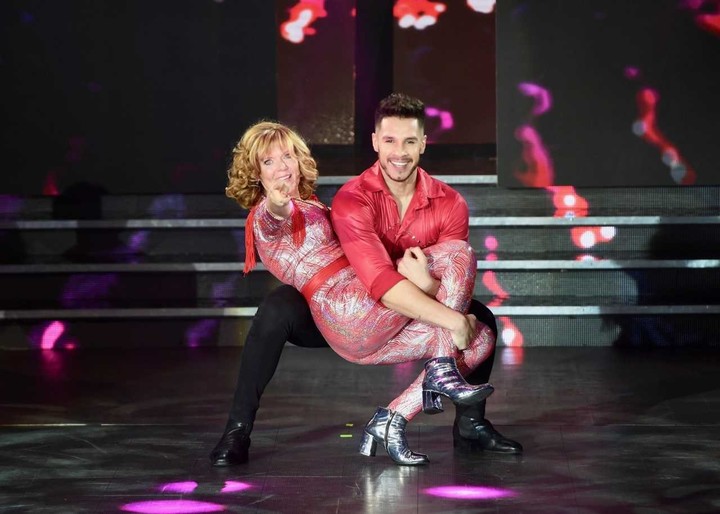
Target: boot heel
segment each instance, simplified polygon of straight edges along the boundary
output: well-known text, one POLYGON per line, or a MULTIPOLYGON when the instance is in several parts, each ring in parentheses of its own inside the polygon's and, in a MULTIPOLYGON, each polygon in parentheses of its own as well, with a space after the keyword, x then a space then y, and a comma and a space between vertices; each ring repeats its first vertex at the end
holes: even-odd
POLYGON ((423 409, 424 413, 429 414, 435 414, 443 412, 442 400, 439 394, 433 391, 423 390, 423 409))
POLYGON ((364 433, 359 450, 359 453, 365 456, 374 457, 376 453, 377 443, 373 437, 366 433, 364 433))

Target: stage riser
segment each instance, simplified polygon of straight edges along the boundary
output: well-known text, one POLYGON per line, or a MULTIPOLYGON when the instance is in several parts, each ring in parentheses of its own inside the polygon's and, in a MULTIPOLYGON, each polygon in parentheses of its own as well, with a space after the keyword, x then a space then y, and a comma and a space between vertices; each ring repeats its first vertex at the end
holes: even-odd
MULTIPOLYGON (((3 275, 0 293, 0 310, 87 308, 148 308, 233 307, 256 306, 265 295, 280 283, 266 271, 257 270, 245 277, 241 272, 172 272, 42 273, 3 275)), ((485 303, 500 299, 504 305, 669 305, 678 302, 688 305, 720 304, 720 269, 679 269, 611 270, 521 270, 505 271, 479 270, 474 296, 485 303), (489 271, 506 296, 485 286, 485 273, 489 271)))
MULTIPOLYGON (((0 220, 31 219, 139 219, 245 218, 248 213, 220 191, 216 194, 152 195, 121 195, 73 198, 0 196, 0 220)), ((674 188, 580 188, 574 192, 588 203, 588 216, 717 216, 720 212, 720 186, 674 188)), ((472 216, 552 216, 555 212, 552 192, 544 189, 501 189, 490 183, 464 184, 448 179, 452 186, 464 196, 468 203, 472 216)), ((340 184, 321 184, 317 189, 317 196, 329 205, 340 184)))
MULTIPOLYGON (((152 263, 162 259, 172 262, 244 262, 244 228, 210 228, 142 228, 135 230, 109 228, 105 229, 6 230, 0 233, 3 255, 0 261, 6 264, 20 264, 38 259, 42 262, 141 262, 147 257, 152 263)), ((630 258, 715 259, 720 256, 720 231, 717 224, 632 226, 616 226, 614 236, 608 241, 598 241, 593 245, 583 249, 574 242, 571 232, 572 226, 552 225, 551 219, 546 226, 522 226, 470 227, 470 242, 481 261, 491 254, 502 260, 574 259, 586 255, 604 259, 617 259, 630 258), (495 246, 488 250, 490 240, 495 246)), ((593 228, 578 226, 581 231, 593 228)))
MULTIPOLYGON (((251 317, 212 317, 157 319, 134 318, 114 319, 67 319, 57 317, 44 320, 5 320, 0 327, 0 350, 40 349, 42 335, 52 323, 59 323, 62 328, 59 338, 53 339, 55 349, 63 349, 69 346, 86 349, 125 348, 130 350, 148 348, 178 348, 192 346, 242 346, 251 324, 251 317)), ((720 332, 720 316, 680 315, 646 316, 626 315, 588 316, 533 316, 497 317, 500 333, 499 346, 518 346, 521 334, 523 347, 570 346, 596 347, 617 344, 640 346, 648 344, 648 340, 652 338, 656 346, 701 347, 717 344, 716 334, 720 332)))
MULTIPOLYGON (((220 192, 216 194, 172 195, 67 195, 59 198, 0 196, 0 348, 38 348, 43 332, 54 322, 52 333, 63 327, 56 346, 140 348, 197 345, 241 345, 258 303, 278 282, 261 267, 245 278, 241 271, 244 260, 244 211, 220 192)), ((588 213, 575 213, 575 220, 558 218, 549 190, 499 189, 485 177, 445 177, 469 202, 471 219, 470 240, 478 258, 478 278, 473 296, 491 307, 497 316, 501 331, 498 345, 546 346, 672 345, 683 346, 716 345, 720 321, 720 187, 583 189, 576 193, 589 203, 588 213), (584 246, 572 238, 572 227, 583 233, 601 227, 614 227, 609 239, 584 246)), ((345 178, 333 177, 317 189, 320 199, 329 204, 345 178)))

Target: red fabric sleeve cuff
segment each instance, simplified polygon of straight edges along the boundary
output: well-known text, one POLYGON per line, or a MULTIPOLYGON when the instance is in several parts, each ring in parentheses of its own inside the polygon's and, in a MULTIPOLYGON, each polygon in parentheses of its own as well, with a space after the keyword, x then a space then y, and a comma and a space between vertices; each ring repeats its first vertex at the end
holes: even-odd
POLYGON ((394 270, 388 270, 380 273, 374 280, 370 289, 370 295, 378 302, 386 292, 402 280, 406 280, 404 276, 394 270))

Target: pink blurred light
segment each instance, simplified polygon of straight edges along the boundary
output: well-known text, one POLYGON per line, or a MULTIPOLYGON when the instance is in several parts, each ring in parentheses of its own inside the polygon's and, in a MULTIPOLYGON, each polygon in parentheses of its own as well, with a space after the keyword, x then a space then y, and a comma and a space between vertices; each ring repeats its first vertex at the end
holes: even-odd
POLYGON ((637 94, 636 100, 639 115, 637 120, 633 125, 633 131, 649 144, 658 148, 661 155, 667 160, 666 164, 671 168, 671 176, 676 183, 683 185, 693 185, 696 180, 696 173, 689 164, 679 153, 672 143, 666 138, 657 125, 657 105, 661 99, 658 92, 650 88, 643 88, 637 94))
POLYGON ((408 28, 412 27, 418 30, 422 30, 427 27, 436 24, 441 13, 445 12, 447 7, 444 3, 425 0, 397 0, 393 8, 393 15, 397 18, 399 27, 404 28, 408 28))
POLYGON ((495 236, 487 236, 485 239, 484 243, 487 250, 492 251, 493 251, 497 250, 498 246, 498 242, 495 236))
POLYGON ((481 13, 488 14, 492 12, 495 8, 496 0, 466 0, 466 4, 473 10, 481 13))
POLYGON ((522 365, 524 358, 524 351, 522 347, 506 347, 502 349, 501 356, 501 361, 503 365, 507 366, 511 366, 522 365))
POLYGON ((500 336, 505 346, 512 347, 520 347, 524 346, 524 337, 522 333, 509 317, 505 316, 502 316, 498 318, 502 325, 502 329, 500 331, 500 336))
POLYGON ((62 322, 58 321, 53 321, 44 331, 41 340, 41 349, 46 350, 50 350, 54 348, 55 344, 64 331, 65 330, 65 326, 62 322))
POLYGON ((508 293, 502 288, 497 280, 496 274, 493 271, 489 270, 483 273, 482 280, 483 285, 491 292, 493 293, 496 298, 503 300, 509 297, 508 293))
POLYGON ((500 498, 512 496, 516 494, 506 489, 472 486, 441 486, 424 489, 423 492, 426 494, 439 497, 453 499, 470 499, 483 500, 500 498))
POLYGON ((624 70, 625 77, 632 80, 633 79, 637 78, 640 74, 640 72, 639 68, 632 66, 626 66, 624 70))
POLYGON ((299 44, 303 42, 306 36, 314 35, 317 30, 310 26, 319 18, 326 17, 328 12, 324 9, 325 0, 301 0, 289 10, 289 16, 288 20, 281 24, 280 29, 281 36, 288 41, 292 43, 299 44))
POLYGON ((526 165, 526 170, 514 172, 516 176, 526 187, 548 187, 552 185, 554 181, 554 166, 549 153, 540 135, 535 128, 529 125, 524 125, 517 128, 515 132, 515 137, 522 145, 522 156, 523 160, 526 165))
POLYGON ((246 490, 252 487, 251 485, 243 482, 233 481, 226 481, 221 493, 227 493, 238 492, 246 490))
POLYGON ((120 507, 121 511, 149 514, 191 514, 200 513, 217 512, 225 510, 225 506, 213 503, 188 500, 157 500, 155 501, 149 501, 130 503, 120 507))
POLYGON ((545 113, 551 108, 552 100, 549 90, 537 84, 531 83, 518 83, 518 88, 521 93, 534 99, 535 104, 532 110, 532 114, 538 116, 545 113))
POLYGON ((178 493, 190 493, 197 488, 198 485, 197 482, 191 481, 187 481, 181 482, 168 483, 160 486, 159 488, 161 492, 178 493))

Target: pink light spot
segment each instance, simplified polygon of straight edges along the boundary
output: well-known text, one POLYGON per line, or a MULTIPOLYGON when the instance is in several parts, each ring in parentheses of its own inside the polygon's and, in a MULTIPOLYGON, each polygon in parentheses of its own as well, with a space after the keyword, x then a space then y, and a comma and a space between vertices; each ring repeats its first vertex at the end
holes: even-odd
POLYGON ((552 161, 539 133, 532 126, 524 125, 517 128, 515 132, 515 137, 522 145, 522 157, 527 169, 523 171, 516 171, 515 175, 526 187, 548 187, 552 185, 554 181, 554 167, 552 161))
POLYGON ((524 352, 522 347, 508 346, 502 350, 501 355, 501 361, 503 365, 510 366, 522 365, 524 358, 524 352))
POLYGON ((49 350, 53 349, 55 344, 64 331, 65 330, 65 326, 62 322, 58 321, 53 321, 44 331, 41 340, 41 349, 45 350, 49 350))
POLYGON ((200 513, 217 512, 225 510, 224 506, 213 503, 188 500, 158 500, 154 501, 137 502, 124 505, 119 508, 124 511, 147 514, 191 514, 200 513))
POLYGON ((318 18, 327 17, 327 12, 324 7, 325 0, 301 0, 289 10, 289 19, 280 25, 280 33, 283 38, 292 43, 299 44, 303 42, 306 36, 314 35, 317 31, 311 26, 318 18))
POLYGON ((393 14, 398 21, 398 25, 402 28, 408 28, 412 27, 418 30, 422 30, 427 27, 436 24, 440 14, 446 11, 446 5, 442 3, 425 0, 397 0, 393 8, 393 14))
POLYGON ((599 233, 603 241, 606 242, 612 240, 615 236, 617 232, 616 227, 612 226, 606 226, 599 229, 599 233))
MULTIPOLYGON (((426 114, 429 118, 437 118, 440 123, 440 127, 434 132, 444 132, 454 128, 454 122, 452 114, 450 111, 445 111, 428 105, 425 110, 426 114)), ((428 141, 432 142, 436 139, 437 133, 428 134, 428 141)))
POLYGON ((704 15, 698 15, 696 18, 696 22, 699 27, 715 35, 720 37, 720 14, 708 14, 704 15))
POLYGON ((452 499, 471 499, 483 500, 501 498, 515 495, 515 493, 505 489, 471 486, 441 486, 424 489, 423 493, 433 496, 452 499))
POLYGON ((495 236, 489 236, 485 238, 484 243, 486 249, 490 251, 494 251, 497 250, 498 246, 498 242, 495 236))
POLYGON ((473 10, 481 13, 488 14, 492 12, 495 8, 496 0, 466 0, 467 5, 473 10))
POLYGON ((659 101, 659 94, 651 88, 643 88, 638 93, 636 98, 639 116, 633 125, 632 129, 634 133, 650 144, 657 147, 665 164, 671 168, 671 176, 676 183, 683 185, 690 185, 695 183, 696 173, 682 157, 672 143, 662 134, 657 125, 657 105, 659 101))
POLYGON ((519 91, 524 95, 533 98, 536 103, 531 111, 533 115, 538 116, 550 110, 552 103, 552 99, 549 90, 539 85, 531 83, 522 83, 518 84, 519 91))
POLYGON ((640 73, 640 72, 639 68, 631 66, 627 66, 624 70, 624 74, 627 79, 633 80, 639 77, 640 73))
POLYGON ((483 273, 482 280, 483 285, 491 292, 493 293, 497 300, 502 300, 507 299, 509 296, 507 292, 502 288, 497 280, 496 274, 493 271, 489 270, 483 273))
POLYGON ((77 349, 78 344, 74 341, 69 341, 65 343, 63 347, 67 350, 73 350, 77 349))
POLYGON ((524 344, 524 338, 522 333, 509 317, 502 316, 498 318, 503 327, 500 333, 501 338, 504 344, 510 347, 522 347, 524 344))
POLYGON ((572 217, 583 217, 587 216, 589 208, 588 202, 577 194, 573 186, 553 186, 546 189, 553 194, 552 200, 556 210, 553 217, 561 217, 565 218, 572 217))
POLYGON ((246 490, 252 487, 251 485, 243 482, 233 481, 226 481, 221 493, 227 493, 238 492, 246 490))
POLYGON ((169 483, 163 485, 159 488, 161 492, 176 493, 190 493, 197 488, 198 485, 197 482, 191 481, 187 481, 183 482, 179 482, 169 483))
POLYGON ((498 260, 498 258, 497 254, 493 253, 490 253, 486 255, 485 260, 487 261, 491 261, 493 262, 498 260))
POLYGON ((581 254, 576 257, 576 261, 585 262, 592 262, 601 260, 597 257, 589 254, 581 254))

